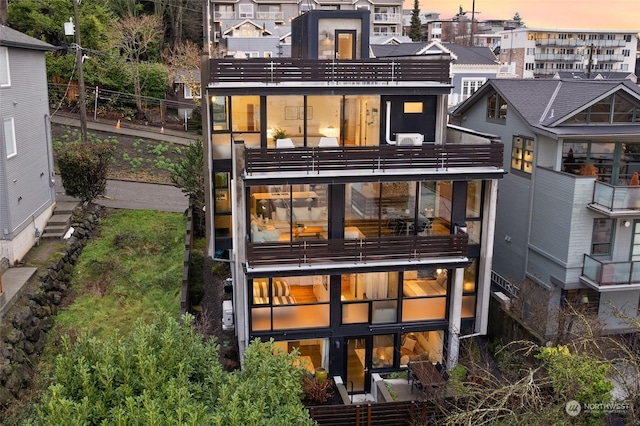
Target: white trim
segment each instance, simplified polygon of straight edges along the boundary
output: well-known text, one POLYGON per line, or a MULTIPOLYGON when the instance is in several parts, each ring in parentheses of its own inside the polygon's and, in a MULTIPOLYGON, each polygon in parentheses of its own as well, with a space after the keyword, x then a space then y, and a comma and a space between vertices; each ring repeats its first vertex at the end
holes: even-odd
POLYGON ((6 158, 8 159, 13 157, 17 155, 17 147, 15 131, 15 123, 13 117, 3 119, 3 129, 5 142, 6 152, 6 158))

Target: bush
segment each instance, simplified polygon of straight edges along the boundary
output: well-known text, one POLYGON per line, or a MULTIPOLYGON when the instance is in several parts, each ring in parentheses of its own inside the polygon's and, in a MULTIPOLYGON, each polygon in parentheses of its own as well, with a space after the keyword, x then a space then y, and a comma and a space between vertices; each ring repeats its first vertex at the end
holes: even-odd
POLYGON ((114 147, 107 144, 97 143, 84 144, 77 142, 62 145, 56 153, 57 161, 64 189, 68 195, 80 198, 83 202, 90 203, 105 192, 109 165, 113 159, 114 147))

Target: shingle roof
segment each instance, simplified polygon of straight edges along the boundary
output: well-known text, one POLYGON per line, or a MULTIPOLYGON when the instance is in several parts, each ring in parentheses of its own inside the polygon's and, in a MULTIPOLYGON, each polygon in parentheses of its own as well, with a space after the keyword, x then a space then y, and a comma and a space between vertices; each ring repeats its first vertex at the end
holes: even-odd
POLYGON ((395 57, 414 56, 425 47, 426 43, 418 42, 414 42, 410 43, 402 43, 394 45, 382 44, 371 44, 371 50, 375 57, 395 57))
POLYGON ((494 64, 498 62, 496 57, 489 47, 470 47, 452 43, 442 43, 442 46, 449 49, 457 58, 452 62, 460 64, 494 64))
POLYGON ((514 109, 530 126, 540 128, 556 133, 562 133, 561 127, 556 127, 565 120, 605 96, 618 90, 627 90, 640 100, 640 87, 627 80, 588 80, 570 79, 566 80, 556 79, 490 79, 481 89, 455 109, 454 114, 459 115, 480 99, 493 88, 502 97, 508 102, 510 109, 514 109))
POLYGON ((58 49, 56 47, 32 37, 22 33, 4 25, 0 25, 0 45, 3 46, 49 51, 58 49))

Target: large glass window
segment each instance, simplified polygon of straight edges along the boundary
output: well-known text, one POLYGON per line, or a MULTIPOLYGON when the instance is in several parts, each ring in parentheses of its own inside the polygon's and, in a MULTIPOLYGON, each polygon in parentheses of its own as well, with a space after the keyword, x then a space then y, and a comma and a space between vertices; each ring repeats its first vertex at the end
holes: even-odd
POLYGON ((446 306, 448 287, 448 270, 444 269, 434 269, 430 268, 425 270, 405 271, 403 275, 403 290, 402 321, 415 321, 444 319, 446 314, 446 306))
POLYGON ((232 99, 232 114, 231 118, 232 122, 232 128, 234 132, 260 132, 260 96, 234 96, 232 99))
POLYGON ((342 96, 307 96, 306 139, 306 145, 314 147, 318 146, 321 138, 325 137, 334 138, 337 145, 342 140, 341 129, 341 112, 342 96))
POLYGON ((346 145, 371 146, 378 146, 380 141, 379 135, 380 121, 380 96, 346 96, 344 100, 344 116, 342 122, 343 127, 341 132, 342 142, 346 145))
POLYGON ((277 139, 290 139, 296 147, 300 147, 304 146, 304 121, 305 117, 304 100, 304 96, 267 96, 267 128, 268 146, 275 147, 277 139))
POLYGON ((343 306, 342 313, 342 324, 357 323, 369 323, 376 324, 397 322, 398 272, 377 272, 375 273, 351 274, 343 275, 341 279, 341 298, 343 306), (371 318, 368 317, 371 309, 371 318))
POLYGON ((604 124, 626 124, 640 121, 640 103, 636 100, 623 93, 616 93, 592 105, 581 112, 573 116, 562 124, 569 124, 584 125, 585 123, 604 124))
POLYGON ((328 224, 327 185, 307 184, 309 185, 258 186, 250 188, 250 203, 251 225, 250 234, 252 242, 257 243, 269 241, 294 241, 314 239, 327 239, 328 224))
POLYGON ((304 340, 282 341, 275 342, 274 345, 276 351, 281 351, 286 353, 290 353, 294 350, 298 350, 300 365, 304 367, 308 372, 313 374, 316 368, 328 368, 329 358, 329 344, 328 339, 306 339, 304 340))
POLYGON ((256 278, 250 281, 251 308, 252 326, 252 331, 284 330, 288 329, 329 327, 329 303, 328 276, 303 276, 301 277, 290 277, 256 278))
POLYGON ((636 143, 608 142, 584 142, 564 143, 563 148, 563 172, 575 174, 587 174, 585 165, 594 165, 598 180, 616 185, 627 185, 634 172, 640 172, 640 144, 636 143))
POLYGON ((444 331, 420 331, 420 332, 401 333, 400 362, 400 366, 406 366, 409 362, 429 360, 434 363, 443 363, 444 343, 444 331))

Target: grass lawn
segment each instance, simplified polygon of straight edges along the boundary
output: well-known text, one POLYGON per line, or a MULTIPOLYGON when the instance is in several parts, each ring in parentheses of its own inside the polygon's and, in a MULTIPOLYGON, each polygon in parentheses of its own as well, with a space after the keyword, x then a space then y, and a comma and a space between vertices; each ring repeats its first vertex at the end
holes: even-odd
POLYGON ((162 311, 179 316, 186 219, 182 214, 141 210, 112 212, 100 224, 101 235, 92 239, 84 249, 76 265, 72 282, 73 292, 68 305, 57 314, 55 321, 59 333, 76 334, 85 328, 101 339, 117 327, 124 335, 130 331, 136 319, 141 317, 149 321, 162 311))

